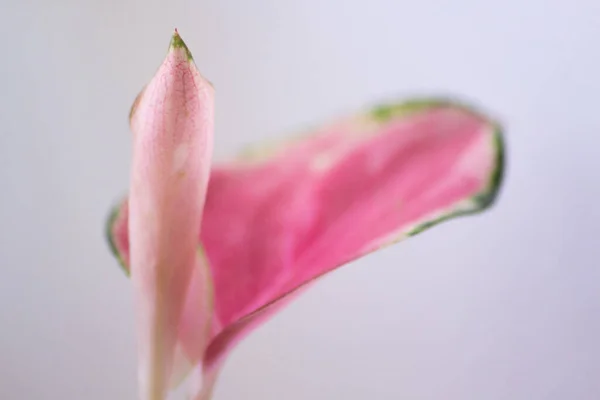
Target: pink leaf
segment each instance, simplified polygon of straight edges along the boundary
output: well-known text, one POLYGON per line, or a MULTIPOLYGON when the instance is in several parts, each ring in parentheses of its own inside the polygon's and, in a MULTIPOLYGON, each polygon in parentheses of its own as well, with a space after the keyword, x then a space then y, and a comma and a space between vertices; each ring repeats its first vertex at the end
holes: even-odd
MULTIPOLYGON (((209 263, 214 291, 214 312, 210 344, 204 354, 203 367, 207 375, 213 376, 229 350, 252 329, 267 319, 309 283, 340 266, 380 248, 420 232, 444 220, 486 209, 494 202, 501 183, 504 160, 502 134, 498 125, 473 109, 449 101, 424 99, 382 107, 327 125, 310 136, 249 153, 229 163, 214 166, 211 172, 198 246, 203 244, 209 263)), ((123 205, 114 212, 109 225, 109 235, 112 247, 126 269, 128 264, 129 239, 122 225, 127 224, 127 208, 123 205)))
POLYGON ((183 41, 175 31, 166 58, 154 77, 138 97, 131 111, 130 120, 133 137, 133 155, 131 175, 131 190, 128 205, 128 228, 119 227, 121 234, 128 235, 129 250, 121 256, 130 261, 134 289, 137 324, 140 392, 141 399, 163 399, 167 393, 169 377, 173 374, 173 360, 179 336, 187 342, 181 345, 188 351, 198 352, 197 347, 202 344, 194 325, 180 333, 178 326, 185 309, 193 308, 197 314, 195 321, 211 318, 206 312, 207 292, 199 293, 206 285, 193 285, 194 292, 187 296, 190 279, 199 268, 197 245, 210 167, 213 127, 213 90, 210 84, 199 74, 183 41))

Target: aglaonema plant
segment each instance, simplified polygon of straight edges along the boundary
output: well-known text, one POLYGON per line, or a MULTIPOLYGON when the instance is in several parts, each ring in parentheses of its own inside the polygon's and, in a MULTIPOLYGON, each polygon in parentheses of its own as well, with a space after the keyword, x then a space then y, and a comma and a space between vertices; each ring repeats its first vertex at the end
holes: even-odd
POLYGON ((227 163, 211 164, 215 96, 212 85, 200 74, 186 45, 175 31, 165 61, 135 100, 130 113, 130 125, 134 139, 129 195, 114 208, 106 228, 113 252, 132 281, 137 325, 139 391, 141 400, 161 400, 191 372, 200 376, 201 382, 193 391, 193 400, 208 400, 226 356, 236 344, 312 282, 348 262, 423 231, 453 217, 480 212, 494 203, 502 180, 504 155, 501 125, 475 109, 450 99, 421 98, 379 106, 332 122, 302 137, 253 149, 227 163))

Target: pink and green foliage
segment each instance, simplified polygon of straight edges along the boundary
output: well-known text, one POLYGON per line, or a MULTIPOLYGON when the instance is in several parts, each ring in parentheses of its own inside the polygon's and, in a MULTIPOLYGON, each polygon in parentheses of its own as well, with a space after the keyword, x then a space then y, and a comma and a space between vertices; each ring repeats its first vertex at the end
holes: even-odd
POLYGON ((161 398, 167 378, 174 384, 192 368, 200 368, 206 380, 196 399, 208 399, 223 359, 239 340, 270 316, 308 284, 348 262, 420 232, 452 217, 480 212, 493 204, 501 184, 504 160, 502 131, 499 124, 467 105, 444 99, 417 99, 380 106, 325 125, 304 137, 247 151, 229 162, 211 165, 213 88, 196 70, 189 52, 176 32, 167 60, 139 98, 132 113, 134 155, 131 194, 114 209, 108 223, 109 244, 123 267, 134 279, 140 343, 141 385, 149 387, 144 398, 161 398))

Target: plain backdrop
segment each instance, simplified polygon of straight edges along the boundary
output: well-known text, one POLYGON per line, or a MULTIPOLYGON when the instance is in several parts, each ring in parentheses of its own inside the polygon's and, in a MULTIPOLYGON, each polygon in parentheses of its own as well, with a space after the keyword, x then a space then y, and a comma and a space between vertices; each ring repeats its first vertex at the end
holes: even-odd
POLYGON ((600 400, 600 205, 600 4, 597 0, 413 1, 402 0, 136 1, 1 0, 0 13, 0 400, 130 400, 136 398, 135 341, 131 287, 107 248, 103 229, 109 206, 127 190, 131 146, 126 115, 135 96, 163 60, 173 28, 177 27, 194 54, 200 70, 216 87, 216 155, 229 156, 245 144, 283 135, 376 102, 419 94, 452 94, 479 104, 506 123, 508 142, 508 175, 497 206, 488 213, 447 223, 422 235, 366 257, 330 275, 237 347, 227 362, 216 391, 215 400, 375 400, 600 400))

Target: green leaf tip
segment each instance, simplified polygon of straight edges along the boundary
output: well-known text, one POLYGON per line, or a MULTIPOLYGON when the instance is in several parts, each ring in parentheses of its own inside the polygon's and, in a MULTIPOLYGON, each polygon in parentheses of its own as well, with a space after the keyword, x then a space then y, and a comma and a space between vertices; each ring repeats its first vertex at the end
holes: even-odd
POLYGON ((176 49, 181 49, 185 51, 187 59, 191 61, 193 57, 190 51, 181 37, 177 29, 175 29, 175 31, 173 35, 171 40, 169 49, 171 50, 176 49))

